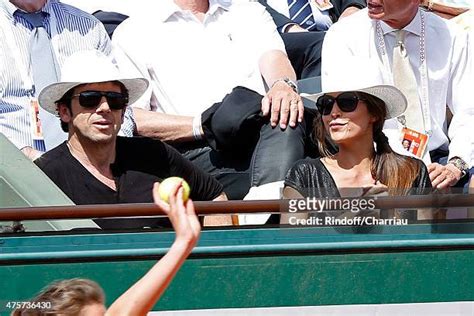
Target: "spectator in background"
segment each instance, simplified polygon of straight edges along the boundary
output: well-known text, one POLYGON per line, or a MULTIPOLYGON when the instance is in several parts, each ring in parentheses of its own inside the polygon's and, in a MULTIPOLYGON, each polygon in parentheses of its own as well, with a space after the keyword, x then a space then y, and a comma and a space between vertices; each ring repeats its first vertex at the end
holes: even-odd
POLYGON ((98 284, 90 280, 84 279, 73 279, 56 282, 50 285, 40 292, 32 301, 45 304, 51 304, 51 308, 41 309, 17 309, 12 312, 12 316, 64 315, 73 316, 85 315, 90 316, 115 315, 146 315, 153 307, 165 291, 180 268, 193 249, 199 238, 201 228, 196 215, 192 200, 183 201, 183 188, 180 184, 175 186, 170 194, 170 205, 159 199, 158 184, 153 187, 153 196, 156 204, 166 213, 172 224, 176 234, 175 240, 166 254, 139 280, 123 294, 106 310, 104 293, 98 284))
MULTIPOLYGON (((117 137, 128 102, 134 103, 146 90, 149 84, 145 78, 122 79, 116 66, 105 56, 95 51, 84 51, 73 55, 65 62, 61 82, 50 85, 43 89, 39 97, 40 105, 47 111, 54 114, 59 113, 60 120, 55 121, 68 132, 68 140, 40 157, 35 162, 75 204, 145 203, 153 201, 151 193, 153 184, 171 176, 178 176, 184 178, 192 188, 191 198, 201 200, 226 199, 222 191, 222 185, 210 176, 200 171, 171 147, 158 140, 143 138, 117 137)), ((167 226, 161 219, 128 219, 97 219, 96 223, 103 228, 134 228, 167 226)))
MULTIPOLYGON (((119 25, 114 34, 114 44, 124 52, 124 59, 131 61, 129 70, 133 73, 138 72, 151 80, 151 98, 144 100, 143 106, 156 112, 156 118, 151 121, 163 123, 160 129, 156 129, 155 137, 174 143, 185 156, 213 175, 224 184, 227 195, 232 199, 242 199, 250 188, 282 180, 292 162, 304 156, 304 132, 301 124, 303 117, 303 107, 294 82, 296 76, 286 55, 282 41, 269 14, 257 3, 234 4, 227 1, 196 0, 192 1, 166 0, 153 2, 141 15, 132 16, 119 25), (257 100, 255 109, 251 111, 253 117, 260 118, 262 122, 251 136, 242 140, 241 145, 220 151, 210 147, 201 127, 202 115, 214 104, 233 100, 233 104, 222 112, 221 119, 229 119, 233 114, 236 121, 245 121, 249 115, 241 112, 247 99, 257 100), (154 34, 147 41, 136 34, 154 34), (246 87, 234 90, 238 86, 246 87)), ((138 124, 138 131, 149 129, 147 124, 138 124)), ((212 123, 228 124, 213 116, 212 123)), ((137 122, 141 121, 137 115, 137 122)))
MULTIPOLYGON (((316 30, 312 30, 311 34, 289 19, 288 6, 286 0, 286 15, 277 11, 267 4, 267 1, 260 0, 259 2, 264 5, 276 24, 285 45, 286 51, 296 73, 297 79, 302 79, 316 76, 320 76, 321 68, 321 50, 326 28, 321 26, 316 30)), ((129 3, 122 1, 121 2, 106 0, 97 1, 73 0, 66 0, 65 2, 78 7, 92 14, 102 22, 111 38, 117 26, 131 15, 140 14, 129 3)), ((358 0, 342 1, 334 0, 335 7, 324 12, 330 12, 331 18, 337 21, 342 11, 344 16, 354 12, 359 7, 365 6, 365 0, 358 0)), ((134 1, 133 4, 137 7, 141 6, 140 2, 134 1)), ((280 7, 278 1, 268 1, 274 3, 276 7, 280 7)))
POLYGON ((265 6, 273 18, 283 40, 289 58, 296 72, 298 79, 320 76, 321 72, 321 49, 325 33, 333 23, 337 22, 341 18, 349 15, 357 11, 366 6, 366 0, 295 0, 259 0, 259 3, 265 6))
MULTIPOLYGON (((67 134, 61 131, 56 117, 38 107, 37 98, 42 88, 48 84, 59 80, 60 72, 66 58, 77 51, 86 50, 97 50, 107 55, 111 54, 111 44, 102 24, 92 16, 71 6, 62 3, 57 0, 42 0, 36 1, 18 0, 0 1, 0 32, 1 36, 0 49, 3 53, 0 63, 0 86, 2 90, 0 97, 0 131, 32 160, 37 157, 44 151, 53 148, 67 138, 67 134), (32 129, 38 125, 40 129, 32 129)), ((129 109, 122 130, 123 135, 131 136, 135 127, 129 109)))
POLYGON ((378 67, 378 74, 386 84, 395 83, 407 97, 409 104, 406 112, 396 120, 387 121, 385 129, 393 148, 400 149, 402 127, 407 127, 415 133, 430 136, 423 159, 427 164, 433 187, 443 189, 448 187, 465 185, 473 171, 472 167, 474 151, 473 134, 474 107, 466 91, 470 90, 472 79, 472 54, 468 36, 454 24, 431 13, 420 10, 418 0, 389 1, 385 0, 370 0, 368 4, 368 10, 363 10, 339 22, 328 31, 323 47, 323 63, 322 84, 331 86, 354 71, 347 63, 341 64, 341 60, 369 67, 374 65, 378 67), (446 106, 452 111, 453 117, 447 129, 446 106))

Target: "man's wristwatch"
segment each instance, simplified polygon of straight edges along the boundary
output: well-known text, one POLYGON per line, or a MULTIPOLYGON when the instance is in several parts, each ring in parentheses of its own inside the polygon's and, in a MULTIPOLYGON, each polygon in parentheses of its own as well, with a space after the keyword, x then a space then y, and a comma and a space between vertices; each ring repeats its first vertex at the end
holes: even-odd
POLYGON ((287 77, 283 78, 281 78, 276 80, 272 85, 272 88, 276 83, 280 82, 284 82, 289 86, 292 88, 295 93, 299 93, 297 85, 294 81, 287 77))
POLYGON ((467 174, 469 167, 467 163, 462 159, 459 157, 453 157, 447 162, 453 165, 458 169, 460 170, 462 174, 461 177, 463 177, 467 174))

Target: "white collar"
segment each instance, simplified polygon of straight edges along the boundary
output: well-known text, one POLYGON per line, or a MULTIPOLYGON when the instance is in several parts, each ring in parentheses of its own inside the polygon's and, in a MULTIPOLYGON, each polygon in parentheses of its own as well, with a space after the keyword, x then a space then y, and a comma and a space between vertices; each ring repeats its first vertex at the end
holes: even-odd
POLYGON ((208 14, 211 15, 213 14, 220 8, 226 11, 228 11, 232 3, 232 1, 230 0, 209 0, 209 7, 208 14))
MULTIPOLYGON (((9 18, 14 19, 14 14, 17 10, 21 10, 13 4, 7 0, 3 1, 1 1, 1 4, 8 14, 9 18)), ((40 11, 50 14, 53 12, 52 6, 58 2, 57 0, 47 0, 45 4, 41 9, 40 11)))
MULTIPOLYGON (((157 0, 161 2, 160 3, 158 12, 156 12, 159 20, 165 23, 170 17, 179 12, 185 12, 188 10, 183 10, 172 0, 166 0, 168 1, 161 0, 157 0)), ((219 9, 228 10, 232 3, 232 0, 209 0, 209 8, 206 14, 208 15, 212 15, 219 9)))
MULTIPOLYGON (((417 13, 410 23, 402 29, 407 31, 410 33, 416 34, 417 36, 421 36, 421 23, 420 10, 419 8, 417 13)), ((381 23, 380 24, 384 35, 388 34, 397 30, 393 28, 389 26, 389 25, 382 21, 380 21, 381 23)))

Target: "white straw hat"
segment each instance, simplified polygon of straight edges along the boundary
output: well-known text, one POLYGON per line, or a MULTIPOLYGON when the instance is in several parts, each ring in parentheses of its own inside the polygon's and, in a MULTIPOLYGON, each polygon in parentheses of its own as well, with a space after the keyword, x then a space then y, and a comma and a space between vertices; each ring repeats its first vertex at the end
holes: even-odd
POLYGON ((356 58, 352 58, 344 66, 342 65, 332 73, 328 80, 322 80, 322 92, 314 94, 310 94, 302 93, 301 96, 314 102, 321 96, 325 94, 349 91, 363 92, 374 96, 384 101, 387 109, 387 114, 386 119, 394 118, 399 116, 404 113, 407 107, 407 100, 403 93, 398 89, 391 85, 382 84, 382 80, 378 69, 371 67, 367 67, 368 63, 360 61, 356 58), (364 65, 365 69, 361 69, 359 65, 364 65))
POLYGON ((97 51, 90 50, 76 53, 67 58, 62 69, 61 82, 51 84, 47 86, 40 92, 38 100, 41 107, 50 113, 57 114, 57 107, 55 102, 61 99, 66 92, 75 87, 82 84, 107 82, 112 81, 119 81, 125 86, 129 94, 129 104, 132 104, 142 96, 148 87, 149 83, 147 79, 143 78, 139 78, 123 79, 117 66, 112 59, 97 51))

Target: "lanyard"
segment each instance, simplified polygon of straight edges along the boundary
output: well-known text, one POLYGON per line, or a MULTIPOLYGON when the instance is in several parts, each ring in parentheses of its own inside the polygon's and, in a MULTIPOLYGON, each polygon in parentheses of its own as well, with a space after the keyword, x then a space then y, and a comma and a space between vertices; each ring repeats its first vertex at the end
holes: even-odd
MULTIPOLYGON (((425 49, 425 19, 424 12, 420 10, 421 25, 420 48, 419 55, 420 59, 419 74, 420 72, 421 98, 421 108, 425 129, 425 133, 431 136, 432 132, 431 127, 431 121, 429 103, 429 96, 428 73, 425 49)), ((382 29, 379 21, 376 21, 376 34, 378 43, 377 47, 382 57, 382 61, 384 68, 383 75, 384 81, 393 85, 393 76, 389 61, 382 29)))
MULTIPOLYGON (((10 50, 11 56, 17 56, 20 52, 13 35, 15 30, 11 23, 8 23, 5 18, 0 17, 0 26, 4 34, 6 40, 7 46, 10 50)), ((32 79, 28 74, 29 68, 23 61, 22 57, 14 57, 15 65, 19 72, 21 78, 25 86, 25 88, 29 90, 29 94, 30 98, 34 98, 33 89, 34 85, 32 79)), ((57 53, 56 41, 55 41, 57 33, 57 22, 54 14, 49 14, 49 21, 51 33, 51 40, 53 48, 57 53)), ((14 16, 11 18, 14 19, 14 16)))

